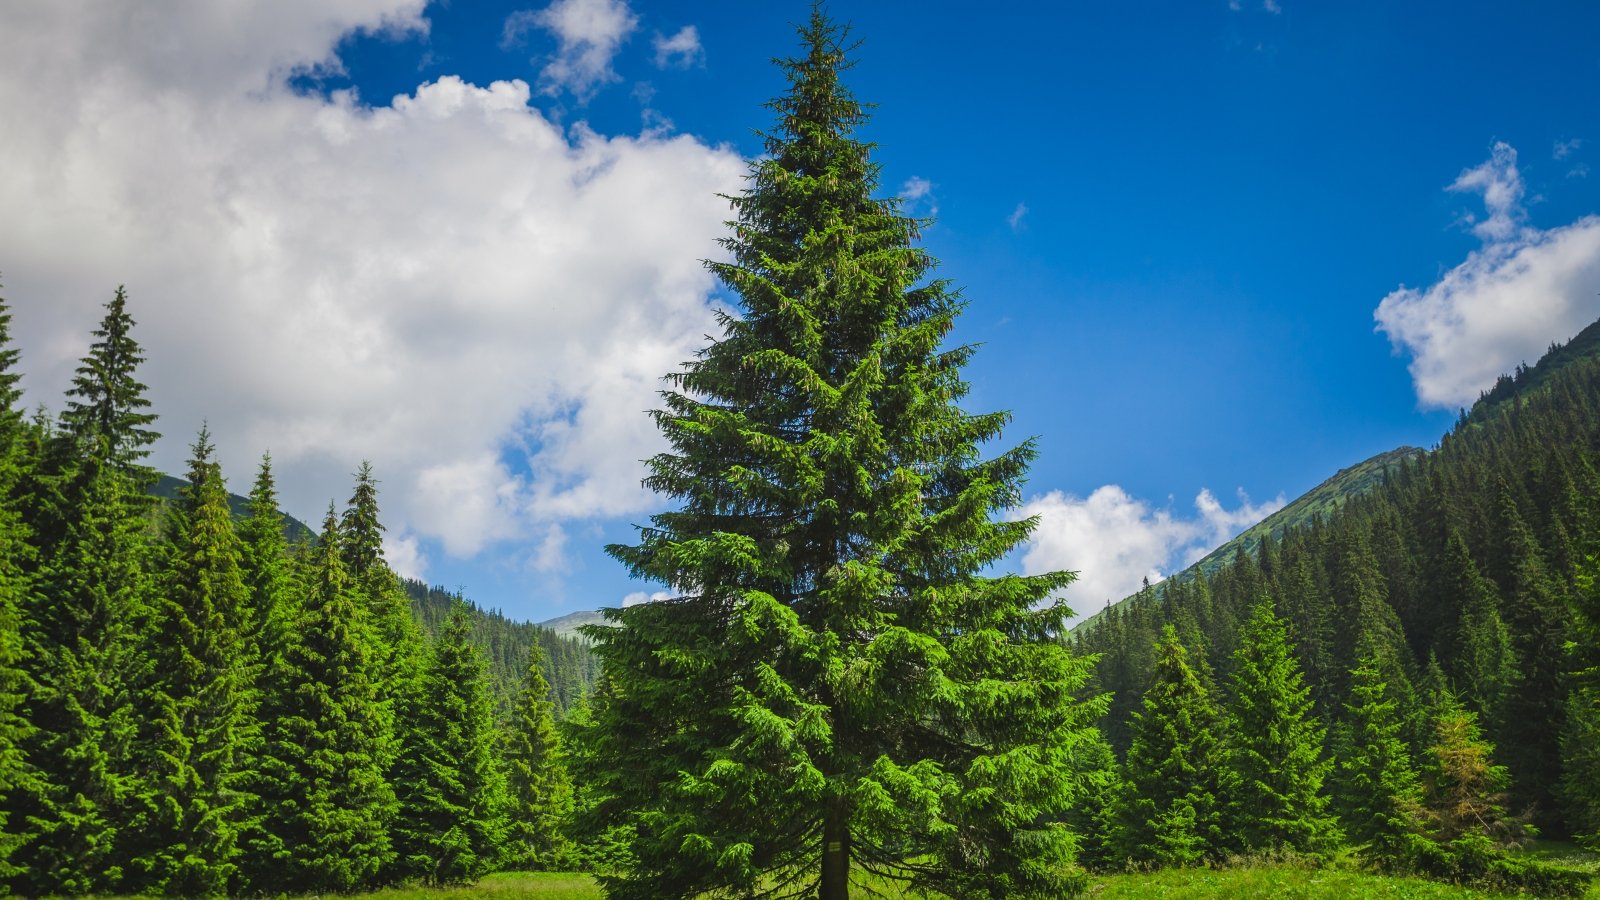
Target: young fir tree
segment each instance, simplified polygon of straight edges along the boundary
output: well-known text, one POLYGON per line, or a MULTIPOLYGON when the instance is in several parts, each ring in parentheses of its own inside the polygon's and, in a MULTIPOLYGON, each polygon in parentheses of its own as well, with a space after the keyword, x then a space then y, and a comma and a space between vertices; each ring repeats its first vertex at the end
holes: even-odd
POLYGON ((298 639, 303 613, 297 569, 289 553, 270 458, 264 456, 249 497, 249 515, 238 525, 242 547, 241 568, 250 596, 251 625, 250 650, 257 673, 259 734, 256 742, 247 749, 247 789, 253 801, 240 841, 240 893, 273 893, 282 880, 289 849, 284 840, 289 833, 284 826, 299 806, 302 787, 299 778, 301 710, 294 692, 307 675, 294 667, 290 649, 298 639))
POLYGON ((1088 667, 1055 641, 1068 610, 1046 600, 1070 575, 988 577, 982 571, 1027 537, 1033 522, 992 520, 1019 500, 1019 483, 1034 452, 1030 443, 985 460, 978 451, 999 436, 1008 414, 968 414, 959 408, 971 347, 942 348, 962 304, 916 241, 922 222, 898 214, 896 201, 876 199, 880 169, 854 134, 867 113, 839 81, 847 63, 842 30, 816 9, 801 31, 801 55, 781 63, 790 88, 770 105, 778 119, 734 206, 728 261, 710 267, 739 299, 741 313, 721 316, 722 332, 675 376, 656 419, 671 449, 650 461, 649 487, 682 501, 681 508, 655 516, 637 545, 608 548, 637 576, 669 585, 673 599, 608 612, 621 628, 591 630, 618 692, 594 728, 615 770, 607 787, 611 820, 634 828, 632 871, 603 879, 612 897, 675 896, 707 891, 816 890, 826 900, 847 896, 853 865, 963 897, 1058 895, 1082 889, 1069 830, 1055 823, 1077 791, 1067 760, 1074 744, 1087 739, 1095 705, 1074 700, 1088 667))
POLYGON ((505 868, 541 870, 563 868, 574 858, 573 849, 565 831, 573 812, 573 788, 560 735, 556 726, 549 686, 542 673, 543 653, 538 643, 533 644, 523 686, 516 698, 506 728, 502 755, 507 773, 509 830, 503 860, 505 868))
POLYGON ((1235 780, 1228 768, 1227 750, 1221 738, 1222 722, 1215 705, 1188 662, 1188 654, 1169 625, 1158 646, 1153 681, 1144 696, 1142 709, 1132 715, 1132 741, 1124 763, 1121 796, 1117 799, 1112 840, 1116 860, 1138 866, 1187 866, 1222 857, 1233 846, 1225 833, 1224 805, 1235 780))
POLYGON ((1567 702, 1567 717, 1562 741, 1563 761, 1561 796, 1569 827, 1576 839, 1592 849, 1600 849, 1600 555, 1590 554, 1579 568, 1572 593, 1573 621, 1572 631, 1574 638, 1566 647, 1573 686, 1567 702))
POLYGON ((1509 689, 1516 678, 1516 659, 1509 632, 1499 613, 1499 598, 1494 584, 1482 576, 1459 535, 1451 534, 1447 542, 1445 571, 1452 574, 1451 591, 1459 612, 1451 643, 1452 667, 1465 700, 1492 721, 1498 721, 1509 689))
POLYGON ((415 748, 401 759, 395 784, 404 816, 394 825, 393 840, 401 871, 432 886, 473 882, 492 869, 505 832, 505 784, 495 756, 493 705, 486 667, 479 649, 471 643, 466 604, 458 599, 432 647, 423 671, 416 711, 415 748))
POLYGON ((1270 601, 1259 602, 1241 635, 1240 646, 1233 655, 1232 689, 1227 710, 1233 742, 1230 758, 1238 779, 1228 796, 1236 838, 1245 850, 1325 855, 1340 843, 1335 817, 1329 812, 1324 783, 1332 764, 1323 755, 1325 733, 1319 722, 1297 664, 1290 651, 1286 626, 1274 615, 1270 601))
POLYGON ((1452 842, 1464 836, 1482 837, 1500 846, 1517 845, 1532 835, 1526 823, 1507 815, 1505 807, 1510 777, 1508 769, 1493 762, 1493 745, 1483 739, 1476 714, 1464 707, 1451 695, 1444 709, 1434 722, 1436 739, 1428 751, 1428 761, 1424 773, 1435 838, 1443 842, 1452 842))
POLYGON ((150 428, 157 418, 144 395, 146 387, 135 378, 136 369, 144 360, 142 349, 131 335, 135 323, 127 309, 126 289, 119 285, 99 326, 94 332, 90 351, 76 371, 62 422, 68 432, 86 444, 90 453, 97 455, 134 480, 134 487, 141 492, 155 483, 156 473, 141 462, 149 453, 148 447, 160 436, 150 428), (93 448, 96 440, 104 442, 104 448, 93 448))
POLYGON ((307 561, 303 608, 293 638, 283 652, 284 713, 274 724, 271 738, 282 743, 269 776, 280 789, 263 791, 264 830, 270 836, 275 872, 258 859, 250 882, 255 890, 269 892, 346 892, 372 885, 394 858, 386 813, 394 808, 394 793, 385 776, 381 756, 389 726, 379 695, 376 643, 368 619, 352 589, 341 556, 338 522, 330 505, 319 543, 307 561))
POLYGON ((1347 835, 1367 859, 1385 869, 1403 870, 1409 868, 1425 824, 1421 790, 1409 750, 1401 735, 1403 723, 1378 668, 1369 655, 1351 673, 1351 697, 1347 706, 1349 745, 1340 762, 1344 792, 1343 803, 1347 835))
MULTIPOLYGON (((353 589, 371 625, 381 738, 377 754, 386 779, 395 784, 405 777, 400 770, 401 761, 427 752, 428 736, 420 732, 421 720, 419 679, 425 664, 423 636, 412 614, 410 601, 382 554, 383 532, 378 501, 378 485, 370 464, 364 461, 357 470, 355 486, 340 521, 340 553, 353 589)), ((404 807, 404 797, 417 795, 399 794, 394 805, 373 811, 383 821, 390 824, 428 814, 428 810, 404 807)), ((408 871, 400 854, 394 856, 395 870, 385 873, 385 881, 405 877, 408 871)))
POLYGON ((128 842, 126 888, 185 896, 213 896, 227 893, 237 869, 238 840, 249 806, 243 766, 257 730, 254 673, 244 633, 248 626, 248 592, 240 567, 241 551, 220 466, 213 459, 209 433, 203 427, 192 448, 187 484, 169 510, 168 543, 151 630, 145 635, 153 665, 140 693, 141 731, 136 752, 140 775, 128 842))
POLYGON ((11 344, 9 306, 0 298, 0 886, 21 873, 9 861, 13 852, 26 838, 27 823, 10 815, 12 797, 36 783, 23 753, 24 743, 35 731, 28 719, 25 702, 35 689, 25 666, 21 616, 29 587, 25 561, 31 556, 27 530, 17 505, 24 474, 32 466, 25 429, 29 427, 20 408, 21 396, 17 366, 20 354, 11 344))
POLYGON ((19 791, 11 810, 34 833, 12 858, 20 872, 11 885, 29 895, 114 890, 121 885, 134 766, 131 756, 139 713, 132 700, 149 667, 139 635, 148 626, 150 611, 150 499, 145 491, 155 474, 140 462, 157 436, 148 426, 155 420, 134 373, 144 355, 132 336, 125 291, 118 289, 73 380, 61 431, 45 437, 32 490, 24 506, 33 548, 28 573, 32 588, 23 615, 30 677, 36 686, 28 711, 36 730, 24 743, 26 758, 39 775, 36 789, 19 791))

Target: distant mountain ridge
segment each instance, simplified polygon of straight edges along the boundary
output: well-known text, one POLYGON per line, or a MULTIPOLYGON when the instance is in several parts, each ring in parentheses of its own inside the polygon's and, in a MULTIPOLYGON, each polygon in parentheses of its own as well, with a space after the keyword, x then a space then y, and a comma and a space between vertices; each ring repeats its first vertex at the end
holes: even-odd
MULTIPOLYGON (((1386 476, 1406 461, 1414 459, 1426 452, 1420 448, 1405 446, 1381 453, 1338 472, 1290 503, 1216 548, 1199 561, 1170 577, 1181 580, 1191 578, 1197 573, 1212 575, 1233 561, 1240 552, 1253 553, 1266 535, 1277 539, 1290 529, 1308 525, 1314 518, 1325 518, 1353 498, 1363 494, 1382 484, 1386 476)), ((1107 611, 1127 602, 1135 595, 1130 595, 1097 611, 1077 624, 1072 631, 1092 628, 1102 619, 1107 611)))

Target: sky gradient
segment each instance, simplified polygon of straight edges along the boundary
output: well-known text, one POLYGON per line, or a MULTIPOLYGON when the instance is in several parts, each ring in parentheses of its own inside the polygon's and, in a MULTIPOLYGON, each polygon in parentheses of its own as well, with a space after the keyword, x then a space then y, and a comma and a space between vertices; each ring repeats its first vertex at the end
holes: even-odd
MULTIPOLYGON (((645 415, 661 377, 701 345, 715 306, 737 304, 704 271, 741 178, 783 80, 770 58, 792 52, 805 4, 599 0, 430 4, 406 0, 200 1, 154 5, 25 2, 7 7, 0 42, 0 227, 0 278, 13 309, 28 401, 56 407, 112 289, 126 283, 161 432, 155 463, 175 473, 203 420, 209 423, 234 490, 246 489, 262 451, 272 452, 288 511, 315 522, 330 498, 343 503, 360 460, 375 464, 396 568, 533 621, 651 595, 601 552, 662 504, 639 487, 640 460, 662 446, 645 415)), ((1081 571, 1068 597, 1082 613, 1179 567, 1344 466, 1404 444, 1430 447, 1493 378, 1600 317, 1600 13, 1593 3, 1202 2, 1113 4, 831 4, 861 42, 847 83, 876 109, 862 136, 877 143, 883 194, 936 219, 924 241, 970 302, 954 339, 978 344, 969 407, 1014 411, 1008 440, 1037 437, 1040 452, 1021 511, 1042 521, 1015 567, 1081 571)))

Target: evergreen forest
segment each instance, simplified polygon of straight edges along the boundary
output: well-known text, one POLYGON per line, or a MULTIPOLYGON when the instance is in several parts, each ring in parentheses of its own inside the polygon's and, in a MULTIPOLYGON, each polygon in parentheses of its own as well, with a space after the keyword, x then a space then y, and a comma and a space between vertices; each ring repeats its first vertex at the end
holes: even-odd
POLYGON ((1593 873, 1527 852, 1537 840, 1561 839, 1600 852, 1600 323, 1498 382, 1432 450, 1389 453, 1310 509, 1069 629, 1074 615, 1058 597, 1074 573, 1010 574, 1005 563, 1037 524, 1011 516, 1038 446, 1007 441, 1008 412, 968 410, 964 370, 977 348, 950 341, 967 302, 919 244, 926 221, 883 195, 876 147, 859 135, 870 111, 845 85, 853 44, 819 7, 801 27, 799 53, 778 63, 788 84, 732 209, 723 257, 707 265, 736 300, 700 353, 668 376, 654 418, 666 448, 647 462, 646 485, 669 505, 609 553, 635 576, 667 587, 670 598, 608 610, 576 640, 473 605, 460 594, 399 577, 384 558, 377 474, 362 462, 345 497, 309 527, 283 515, 271 458, 263 455, 246 492, 232 495, 205 427, 191 441, 186 472, 166 477, 148 464, 159 423, 142 378, 132 294, 117 287, 58 409, 23 409, 10 309, 0 300, 0 886, 14 895, 323 896, 398 886, 463 886, 500 871, 583 871, 610 897, 850 897, 886 888, 954 898, 1074 897, 1110 873, 1276 864, 1431 878, 1489 892, 1582 896, 1593 873))

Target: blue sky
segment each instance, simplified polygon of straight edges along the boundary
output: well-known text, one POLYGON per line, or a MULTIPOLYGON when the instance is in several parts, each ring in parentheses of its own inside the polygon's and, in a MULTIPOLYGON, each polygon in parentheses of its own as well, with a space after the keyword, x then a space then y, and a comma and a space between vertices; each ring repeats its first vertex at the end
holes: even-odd
MULTIPOLYGON (((721 294, 696 263, 717 253, 722 190, 734 190, 782 80, 769 58, 791 52, 804 4, 601 0, 420 5, 416 0, 240 2, 224 12, 198 2, 150 10, 69 3, 26 6, 0 37, 0 119, 32 125, 0 133, 0 204, 33 213, 0 223, 0 272, 16 315, 30 400, 54 404, 111 288, 125 281, 151 362, 146 376, 166 434, 156 461, 176 471, 194 429, 208 419, 236 488, 270 448, 292 513, 314 519, 363 457, 378 467, 396 566, 518 616, 538 620, 649 593, 600 552, 662 503, 637 489, 638 461, 659 446, 643 415, 657 376, 694 349, 721 294)), ((1015 558, 1017 567, 1081 569, 1071 602, 1088 612, 1152 574, 1168 573, 1345 465, 1403 444, 1431 446, 1478 389, 1600 315, 1600 9, 1589 3, 1203 2, 1149 4, 833 3, 861 43, 848 83, 877 109, 863 136, 878 143, 884 192, 937 219, 925 242, 972 303, 955 337, 984 345, 970 369, 972 407, 1013 409, 1012 438, 1040 440, 1024 511, 1042 516, 1038 539, 1015 558)))

